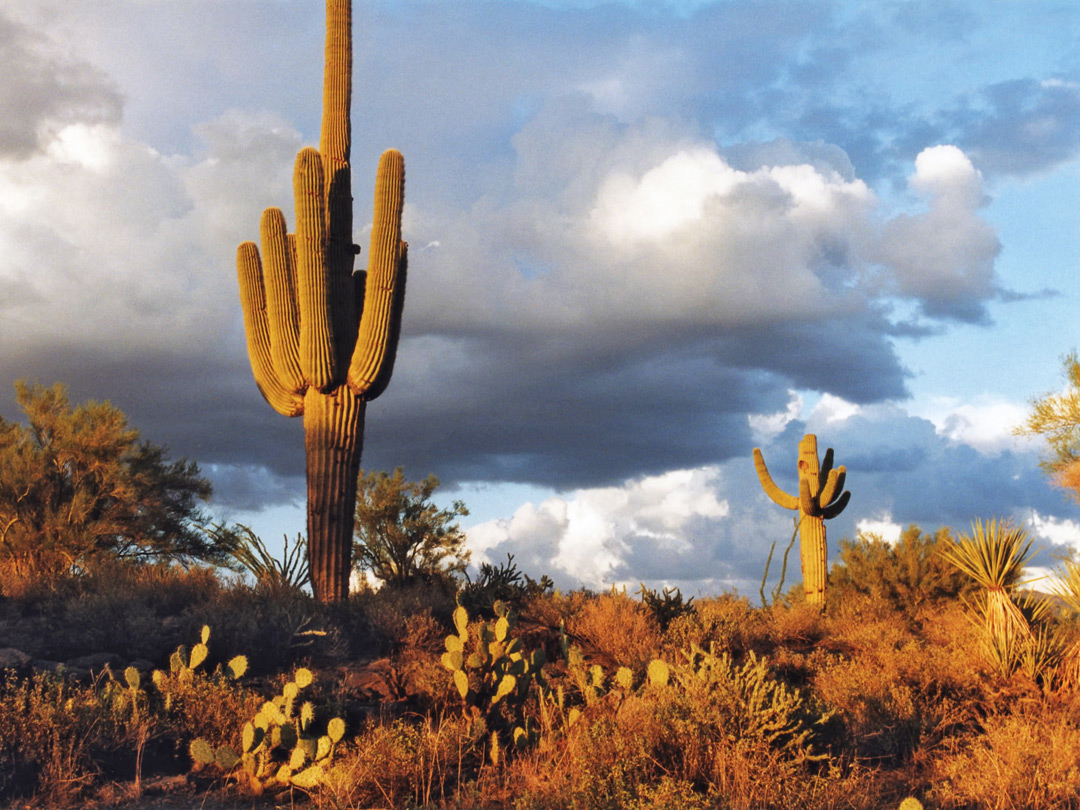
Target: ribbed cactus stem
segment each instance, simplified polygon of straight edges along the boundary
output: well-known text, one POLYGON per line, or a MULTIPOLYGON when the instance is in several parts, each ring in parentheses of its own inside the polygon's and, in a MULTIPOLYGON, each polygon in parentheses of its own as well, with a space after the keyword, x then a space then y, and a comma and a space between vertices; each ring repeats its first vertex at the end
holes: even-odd
POLYGON ((345 386, 341 386, 330 396, 309 388, 305 396, 304 416, 308 510, 308 538, 320 538, 319 543, 309 545, 309 568, 314 592, 324 601, 338 601, 347 599, 351 561, 355 504, 363 441, 365 402, 345 386))
POLYGON ((825 523, 822 518, 800 513, 800 550, 804 595, 808 604, 824 604, 827 584, 827 548, 825 523))
POLYGON ((798 459, 798 496, 789 494, 778 487, 772 479, 760 450, 756 447, 753 452, 755 466, 761 485, 768 496, 783 509, 797 510, 804 595, 808 603, 824 605, 827 582, 827 547, 825 521, 841 513, 850 499, 850 492, 842 491, 846 478, 845 467, 833 468, 833 450, 828 448, 823 464, 819 462, 816 435, 808 434, 800 441, 798 459))

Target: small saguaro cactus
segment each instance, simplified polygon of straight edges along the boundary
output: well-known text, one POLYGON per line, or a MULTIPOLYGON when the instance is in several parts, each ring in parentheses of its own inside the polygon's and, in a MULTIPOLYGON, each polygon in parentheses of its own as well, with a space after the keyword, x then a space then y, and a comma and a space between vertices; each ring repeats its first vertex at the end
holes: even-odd
POLYGON ((354 515, 366 403, 381 394, 390 380, 396 351, 406 276, 407 246, 400 238, 404 192, 404 159, 395 149, 381 156, 376 176, 373 221, 367 272, 353 273, 354 255, 350 167, 351 33, 351 0, 327 0, 323 112, 319 150, 304 148, 297 156, 294 172, 296 234, 289 234, 280 208, 266 208, 260 223, 261 253, 253 241, 238 247, 237 266, 249 357, 257 386, 273 408, 287 417, 303 415, 306 454, 308 554, 311 582, 316 598, 324 602, 344 601, 348 595, 354 515))
POLYGON ((825 600, 827 569, 827 553, 825 520, 838 516, 850 501, 850 492, 843 490, 847 472, 844 466, 833 468, 833 449, 827 449, 823 461, 819 464, 816 435, 806 434, 799 443, 798 472, 799 489, 797 495, 792 495, 780 489, 773 481, 759 447, 753 450, 755 466, 761 485, 768 496, 781 507, 797 511, 804 594, 807 602, 813 604, 823 604, 825 600))

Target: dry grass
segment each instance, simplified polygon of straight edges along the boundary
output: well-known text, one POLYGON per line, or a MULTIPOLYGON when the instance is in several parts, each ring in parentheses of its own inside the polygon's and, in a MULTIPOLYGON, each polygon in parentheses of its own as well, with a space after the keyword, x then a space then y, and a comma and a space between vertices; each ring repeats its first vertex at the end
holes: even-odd
MULTIPOLYGON (((641 810, 895 808, 910 794, 934 808, 1066 808, 1080 805, 1080 699, 1068 656, 1037 684, 1020 669, 1002 674, 988 664, 980 647, 982 629, 958 600, 930 600, 913 611, 848 590, 824 612, 802 604, 757 608, 734 596, 701 599, 663 633, 635 599, 621 592, 534 595, 514 630, 529 648, 547 650, 546 681, 527 696, 520 750, 505 739, 495 764, 484 716, 464 709, 438 656, 451 629, 446 595, 418 592, 367 593, 344 610, 328 611, 301 594, 269 594, 196 570, 116 570, 60 591, 6 600, 0 614, 11 632, 53 637, 42 646, 75 649, 65 621, 100 644, 125 634, 131 652, 194 640, 203 621, 213 628, 209 666, 240 652, 262 661, 242 685, 202 675, 164 691, 144 688, 137 713, 127 695, 90 683, 9 675, 0 685, 0 801, 23 800, 49 807, 73 806, 96 796, 123 796, 140 760, 145 776, 188 768, 186 745, 194 737, 235 744, 243 723, 299 659, 318 669, 377 655, 390 701, 360 707, 329 677, 313 697, 322 708, 347 717, 348 729, 327 784, 309 797, 313 810, 385 807, 641 810), (575 673, 561 652, 560 621, 585 654, 584 668, 601 667, 602 685, 590 698, 573 686, 575 673), (668 662, 668 685, 649 685, 645 670, 656 657, 668 662), (314 646, 297 646, 303 626, 327 630, 314 646), (634 673, 628 689, 621 666, 634 673)), ((1039 625, 1064 648, 1076 646, 1080 625, 1063 616, 1039 625)), ((197 777, 203 786, 229 784, 211 770, 197 777)))
POLYGON ((567 632, 574 638, 583 642, 586 652, 592 653, 610 666, 616 664, 629 667, 640 676, 660 648, 661 636, 657 623, 642 610, 640 603, 622 591, 612 591, 590 598, 582 594, 575 594, 575 609, 566 621, 567 632))
POLYGON ((1077 724, 1077 707, 1050 703, 1024 703, 1013 710, 989 715, 978 729, 950 740, 943 754, 933 761, 931 769, 932 796, 941 808, 981 807, 996 810, 1063 810, 1080 806, 1080 730, 1077 724))

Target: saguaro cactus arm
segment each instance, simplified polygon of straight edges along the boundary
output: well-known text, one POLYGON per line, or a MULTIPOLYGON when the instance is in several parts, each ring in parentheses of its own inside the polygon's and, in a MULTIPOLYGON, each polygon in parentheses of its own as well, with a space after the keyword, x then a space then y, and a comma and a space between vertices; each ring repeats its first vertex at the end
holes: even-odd
POLYGON ((785 509, 794 510, 799 509, 799 498, 787 493, 775 484, 768 470, 760 449, 754 447, 753 452, 755 467, 761 484, 766 494, 778 505, 785 509))
POLYGON ((323 162, 317 150, 308 146, 298 153, 294 171, 294 188, 296 215, 297 289, 300 314, 300 332, 299 341, 301 369, 308 384, 323 392, 329 390, 336 382, 336 360, 331 320, 330 275, 325 253, 326 229, 323 162))
POLYGON ((263 277, 263 270, 258 251, 253 241, 240 244, 237 253, 238 276, 249 358, 257 386, 264 397, 277 412, 290 417, 303 413, 303 396, 282 381, 275 367, 272 334, 267 311, 267 300, 263 277))
POLYGON ((401 220, 404 196, 404 159, 397 150, 387 150, 381 157, 376 178, 374 213, 362 315, 347 379, 349 387, 367 400, 374 399, 384 390, 392 372, 403 304, 408 245, 401 240, 401 220))
POLYGON ((850 491, 845 490, 836 500, 829 504, 821 507, 821 517, 824 519, 832 519, 839 515, 846 507, 850 499, 851 495, 850 491))
POLYGON ((268 208, 264 212, 260 222, 262 253, 265 258, 264 277, 272 355, 275 370, 281 383, 292 392, 302 393, 305 387, 305 379, 301 369, 299 351, 300 315, 297 298, 296 279, 295 239, 287 234, 284 216, 279 208, 268 208))

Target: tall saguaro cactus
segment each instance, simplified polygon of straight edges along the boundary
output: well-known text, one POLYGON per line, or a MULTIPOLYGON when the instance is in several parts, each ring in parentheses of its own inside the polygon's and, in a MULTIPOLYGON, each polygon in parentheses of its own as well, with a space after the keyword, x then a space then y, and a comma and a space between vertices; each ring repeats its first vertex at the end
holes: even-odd
POLYGON ((327 0, 323 112, 319 149, 303 148, 297 156, 294 171, 296 233, 289 235, 281 209, 267 208, 260 222, 261 253, 253 241, 238 247, 237 265, 249 356, 256 383, 272 408, 288 417, 303 415, 305 437, 309 568, 315 596, 325 602, 345 600, 348 594, 354 515, 366 403, 381 394, 390 380, 396 351, 406 276, 407 246, 401 239, 401 218, 404 195, 404 159, 395 149, 383 153, 376 174, 373 226, 366 274, 353 272, 352 205, 350 169, 350 115, 352 58, 351 0, 327 0))
POLYGON ((825 520, 838 516, 850 501, 850 492, 844 490, 846 471, 844 466, 833 469, 833 449, 827 449, 823 462, 819 464, 817 438, 814 434, 806 434, 799 443, 798 471, 799 495, 792 495, 782 490, 774 483, 759 447, 753 450, 755 466, 761 485, 768 496, 783 509, 797 510, 804 593, 808 603, 823 604, 825 600, 827 569, 827 553, 825 520))

